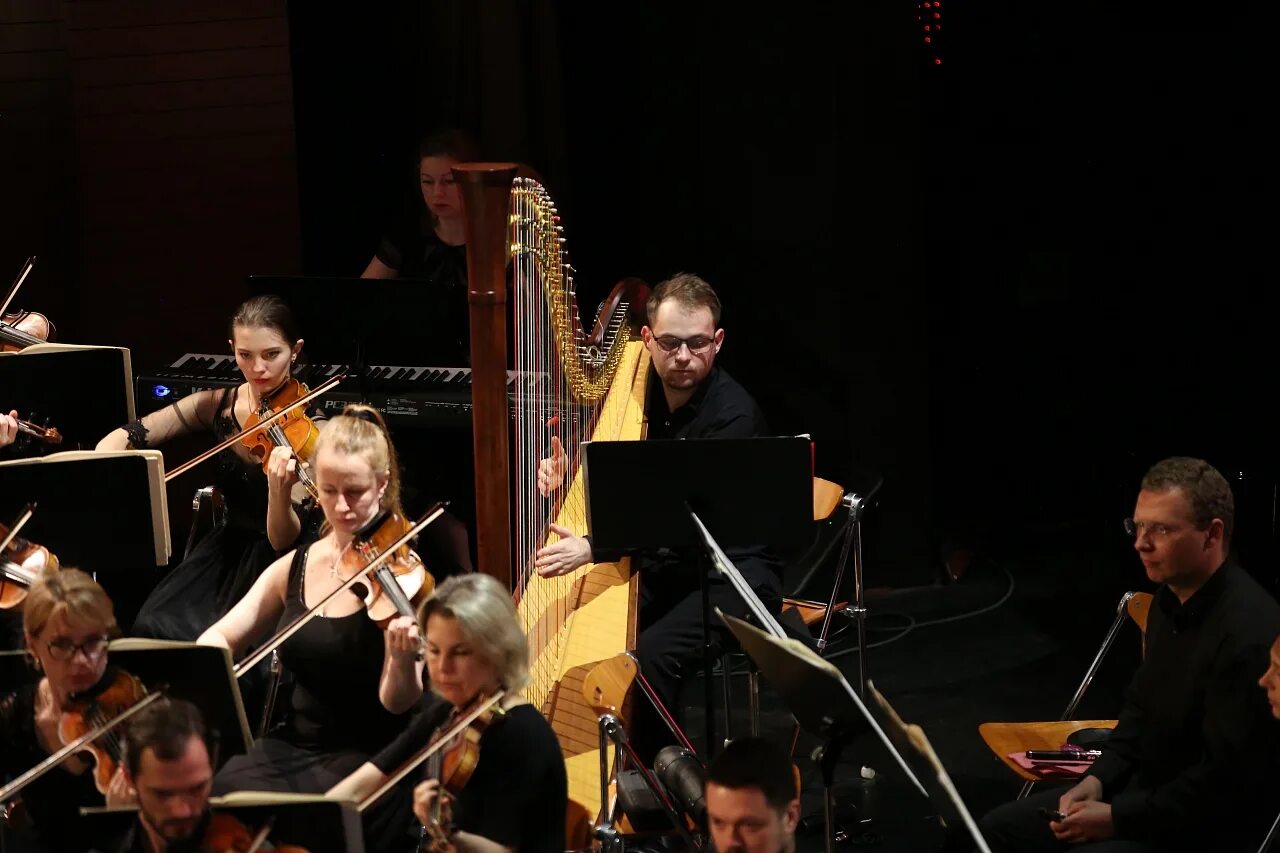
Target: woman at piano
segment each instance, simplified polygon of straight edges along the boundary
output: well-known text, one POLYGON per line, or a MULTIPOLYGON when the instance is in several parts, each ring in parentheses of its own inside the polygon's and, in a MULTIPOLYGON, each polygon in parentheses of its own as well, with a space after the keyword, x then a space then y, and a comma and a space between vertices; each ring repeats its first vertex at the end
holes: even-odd
MULTIPOLYGON (((445 826, 432 826, 432 803, 442 792, 423 764, 409 778, 417 781, 411 792, 395 787, 384 797, 411 799, 413 812, 433 836, 447 835, 457 851, 544 851, 558 853, 566 849, 567 785, 565 762, 556 734, 544 716, 520 693, 529 681, 529 649, 510 594, 494 577, 477 573, 449 578, 420 606, 419 621, 425 634, 426 658, 432 692, 440 702, 420 713, 396 741, 326 793, 331 798, 361 801, 372 795, 434 737, 502 689, 504 716, 494 718, 480 736, 478 760, 464 788, 451 795, 452 820, 445 826)), ((386 849, 391 842, 370 836, 366 825, 367 849, 386 849)))
MULTIPOLYGON (((223 504, 224 520, 152 589, 133 622, 131 636, 193 641, 246 593, 267 566, 302 539, 315 536, 320 516, 306 492, 298 485, 297 462, 288 448, 275 448, 265 469, 239 442, 217 455, 214 479, 223 504)), ((216 443, 239 433, 250 414, 291 378, 292 368, 304 346, 287 303, 276 296, 257 296, 240 305, 231 321, 229 343, 244 381, 236 386, 196 392, 111 432, 96 445, 99 451, 154 448, 182 435, 209 432, 216 443)))
MULTIPOLYGON (((400 732, 423 692, 417 626, 409 617, 397 617, 384 631, 368 616, 363 599, 353 591, 342 592, 278 647, 279 658, 294 680, 283 724, 257 740, 247 754, 233 757, 214 779, 215 795, 238 790, 322 793, 382 749, 400 732)), ((317 540, 302 545, 272 563, 243 598, 199 638, 199 642, 228 648, 237 660, 272 639, 276 633, 308 613, 344 584, 343 558, 352 553, 353 538, 384 512, 401 514, 399 473, 394 450, 378 412, 369 406, 353 404, 331 420, 319 440, 313 460, 325 533, 317 540)))

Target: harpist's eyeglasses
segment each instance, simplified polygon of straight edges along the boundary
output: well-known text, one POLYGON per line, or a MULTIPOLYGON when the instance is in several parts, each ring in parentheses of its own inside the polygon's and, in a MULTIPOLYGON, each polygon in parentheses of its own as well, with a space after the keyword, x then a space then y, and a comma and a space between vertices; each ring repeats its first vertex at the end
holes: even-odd
POLYGON ((712 337, 700 335, 685 339, 670 335, 663 335, 654 339, 662 351, 669 353, 677 352, 683 344, 687 346, 691 354, 702 354, 709 350, 714 342, 712 337))

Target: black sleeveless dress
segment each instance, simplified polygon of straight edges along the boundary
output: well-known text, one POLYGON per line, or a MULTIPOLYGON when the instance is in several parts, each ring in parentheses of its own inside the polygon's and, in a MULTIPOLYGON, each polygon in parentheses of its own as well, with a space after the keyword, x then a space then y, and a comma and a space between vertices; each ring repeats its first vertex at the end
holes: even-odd
MULTIPOLYGON (((247 463, 230 448, 217 455, 215 483, 223 495, 227 513, 226 523, 214 529, 195 546, 191 553, 159 582, 144 602, 132 626, 131 636, 192 642, 223 616, 245 595, 262 572, 280 555, 269 542, 266 530, 268 487, 265 473, 259 465, 247 463)), ((238 387, 224 390, 213 424, 214 439, 220 442, 243 430, 234 413, 238 387)), ((301 507, 295 507, 303 524, 298 544, 315 540, 322 515, 310 500, 301 507)))
MULTIPOLYGON (((294 680, 286 722, 255 742, 247 754, 230 759, 214 779, 213 793, 219 795, 238 790, 323 793, 363 764, 398 735, 409 721, 409 714, 393 715, 381 705, 378 692, 385 651, 383 631, 361 609, 350 615, 336 618, 315 617, 279 648, 280 659, 294 680)), ((290 569, 285 608, 278 627, 286 626, 307 611, 303 582, 309 545, 298 549, 290 569)))

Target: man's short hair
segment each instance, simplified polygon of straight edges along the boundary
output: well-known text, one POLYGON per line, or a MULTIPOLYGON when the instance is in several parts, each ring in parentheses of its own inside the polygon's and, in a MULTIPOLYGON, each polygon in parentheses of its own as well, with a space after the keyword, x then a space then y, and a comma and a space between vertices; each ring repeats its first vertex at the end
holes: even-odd
POLYGON ((1205 460, 1188 457, 1171 457, 1158 462, 1147 471, 1141 483, 1142 490, 1156 492, 1180 489, 1190 502, 1194 521, 1198 529, 1206 529, 1215 518, 1222 519, 1224 526, 1224 546, 1229 547, 1233 531, 1234 519, 1234 503, 1232 491, 1225 478, 1205 460))
POLYGON ((208 734, 200 711, 190 702, 165 697, 156 701, 140 711, 125 723, 123 743, 124 760, 130 776, 136 778, 140 768, 142 753, 150 748, 159 760, 174 761, 183 755, 191 738, 196 736, 205 743, 213 760, 208 734))
POLYGON ((755 788, 760 789, 771 808, 781 812, 799 796, 791 759, 785 751, 772 743, 756 736, 732 741, 715 759, 708 770, 706 783, 732 789, 755 788))
POLYGON ((652 323, 661 304, 665 301, 672 300, 688 311, 703 307, 710 309, 714 327, 718 328, 721 314, 721 303, 715 292, 709 284, 697 275, 681 272, 662 282, 653 290, 646 304, 648 321, 652 323))

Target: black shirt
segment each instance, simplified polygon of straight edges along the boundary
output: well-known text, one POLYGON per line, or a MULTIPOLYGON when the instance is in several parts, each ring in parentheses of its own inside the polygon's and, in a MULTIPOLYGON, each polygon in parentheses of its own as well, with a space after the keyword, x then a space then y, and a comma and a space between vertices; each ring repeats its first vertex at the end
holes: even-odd
MULTIPOLYGON (((453 826, 460 831, 471 833, 519 851, 559 853, 564 850, 567 809, 567 781, 564 759, 557 739, 547 720, 529 703, 510 708, 505 718, 490 725, 481 736, 479 761, 467 785, 456 796, 452 806, 453 826)), ((422 712, 399 738, 371 760, 384 774, 393 772, 427 744, 443 716, 437 711, 422 712)))
POLYGON ((765 435, 767 431, 765 420, 758 406, 748 392, 719 366, 713 366, 709 374, 698 386, 689 400, 673 412, 668 407, 661 381, 654 370, 649 377, 646 406, 649 423, 647 439, 677 439, 746 438, 765 435))
MULTIPOLYGON (((646 395, 647 440, 692 439, 741 439, 768 435, 765 418, 752 396, 721 367, 713 366, 707 377, 701 382, 687 402, 673 411, 668 407, 661 380, 651 368, 646 395)), ((782 568, 781 563, 770 549, 762 545, 754 548, 726 548, 726 553, 745 578, 769 605, 778 605, 782 568)), ((633 555, 636 569, 645 573, 652 585, 662 572, 662 584, 697 589, 682 568, 697 558, 680 550, 663 548, 633 555)), ((619 559, 624 554, 596 551, 593 544, 593 559, 601 562, 619 559)), ((713 571, 712 579, 719 579, 713 571)))
POLYGON ((1256 849, 1280 806, 1276 769, 1280 755, 1280 725, 1271 716, 1266 696, 1256 682, 1268 666, 1269 648, 1280 632, 1280 606, 1243 570, 1228 560, 1184 605, 1166 586, 1158 590, 1148 618, 1145 659, 1132 681, 1114 733, 1090 773, 1102 781, 1118 837, 1215 850, 1256 849))

